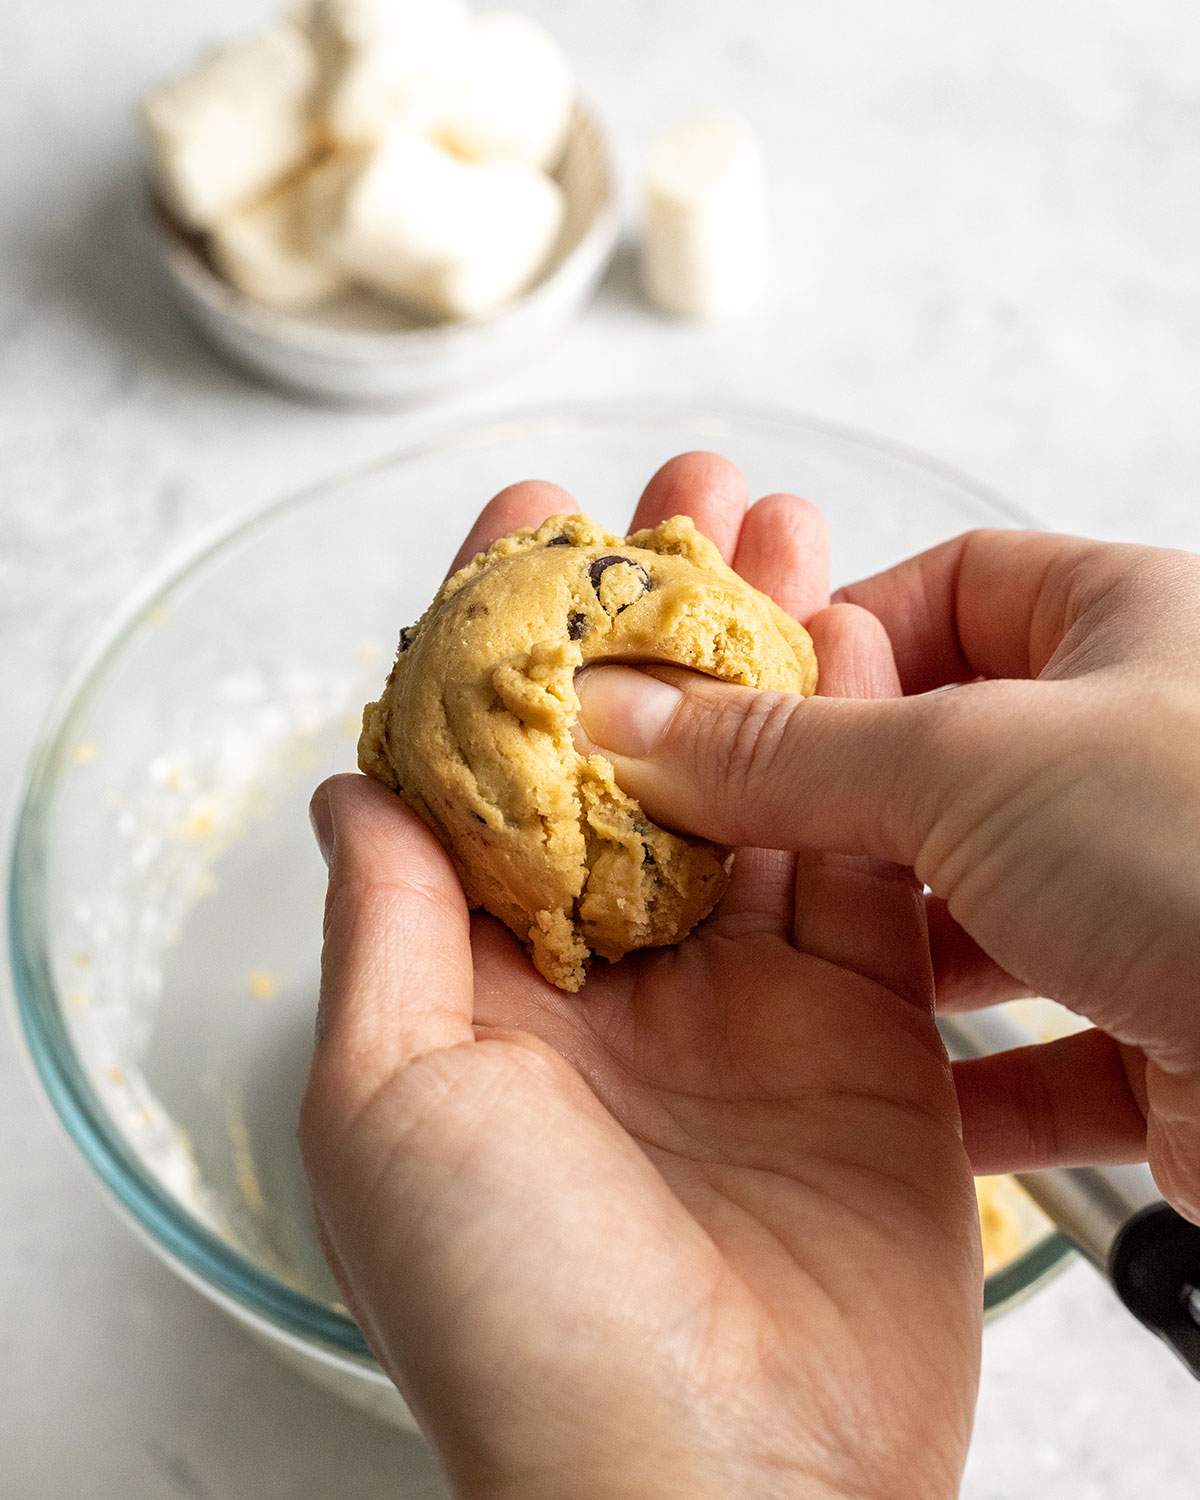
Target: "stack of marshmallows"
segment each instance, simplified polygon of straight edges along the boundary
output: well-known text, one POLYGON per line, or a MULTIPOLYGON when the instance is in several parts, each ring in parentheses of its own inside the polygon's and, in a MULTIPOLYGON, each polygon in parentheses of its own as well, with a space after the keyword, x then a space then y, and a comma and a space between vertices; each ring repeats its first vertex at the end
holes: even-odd
POLYGON ((366 287, 424 320, 484 318, 525 289, 544 268, 560 236, 565 208, 562 190, 550 174, 561 159, 572 117, 576 89, 568 62, 551 36, 525 16, 506 11, 471 14, 462 0, 305 0, 302 10, 205 56, 192 70, 158 87, 144 101, 143 112, 164 205, 181 226, 204 235, 211 257, 224 276, 250 298, 300 312, 357 287, 366 287))

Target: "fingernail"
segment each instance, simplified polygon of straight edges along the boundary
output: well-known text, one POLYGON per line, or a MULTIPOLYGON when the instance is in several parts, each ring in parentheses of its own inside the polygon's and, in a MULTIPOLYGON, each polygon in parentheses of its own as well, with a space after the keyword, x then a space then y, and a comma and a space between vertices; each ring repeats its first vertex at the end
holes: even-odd
POLYGON ((670 684, 635 669, 623 666, 595 667, 581 674, 576 685, 581 704, 580 725, 591 746, 628 758, 644 758, 652 753, 668 727, 683 699, 683 694, 670 684))
POLYGON ((310 822, 320 851, 327 868, 330 866, 334 849, 334 828, 328 792, 325 787, 321 785, 314 794, 309 807, 310 822))

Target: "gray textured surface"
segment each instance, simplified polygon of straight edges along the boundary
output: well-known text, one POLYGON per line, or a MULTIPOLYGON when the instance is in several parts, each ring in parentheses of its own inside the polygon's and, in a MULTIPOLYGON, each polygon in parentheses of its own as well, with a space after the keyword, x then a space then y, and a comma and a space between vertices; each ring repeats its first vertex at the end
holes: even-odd
MULTIPOLYGON (((772 302, 738 327, 699 331, 658 322, 638 304, 627 265, 618 265, 592 315, 560 346, 507 384, 458 403, 462 409, 623 392, 721 394, 788 405, 904 438, 974 472, 1058 527, 1200 547, 1200 423, 1200 14, 1185 0, 1100 8, 1080 1, 893 5, 884 0, 695 7, 676 0, 600 5, 542 3, 613 123, 628 171, 648 130, 719 96, 754 118, 767 136, 777 205, 772 302)), ((197 344, 166 303, 132 229, 135 153, 127 106, 144 83, 250 8, 228 0, 197 6, 4 0, 0 29, 0 493, 0 780, 11 785, 57 678, 136 579, 203 527, 353 460, 392 448, 422 416, 350 415, 298 405, 249 383, 197 344)), ((421 1449, 336 1406, 282 1368, 155 1262, 109 1214, 31 1096, 6 1037, 0 1043, 0 1435, 4 1492, 22 1500, 323 1497, 370 1500, 438 1492, 421 1449)), ((988 1335, 977 1439, 965 1493, 972 1500, 1035 1494, 1070 1500, 1193 1496, 1198 1392, 1078 1266, 988 1335)))

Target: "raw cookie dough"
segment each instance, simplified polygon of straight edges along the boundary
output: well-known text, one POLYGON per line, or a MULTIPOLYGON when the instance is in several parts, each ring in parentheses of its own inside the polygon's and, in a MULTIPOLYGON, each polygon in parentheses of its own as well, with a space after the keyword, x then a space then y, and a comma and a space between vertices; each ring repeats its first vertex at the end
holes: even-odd
POLYGON ((577 513, 502 538, 447 579, 418 623, 402 631, 398 654, 381 699, 366 706, 358 753, 360 769, 401 793, 440 837, 453 856, 470 902, 499 916, 530 949, 537 969, 561 990, 578 991, 585 979, 589 950, 614 961, 633 949, 675 943, 711 911, 727 883, 730 858, 707 842, 678 836, 654 825, 616 784, 608 760, 576 752, 571 731, 579 710, 573 675, 586 663, 606 660, 672 663, 749 686, 811 695, 818 675, 812 643, 804 628, 725 565, 716 548, 682 515, 621 540, 577 513))

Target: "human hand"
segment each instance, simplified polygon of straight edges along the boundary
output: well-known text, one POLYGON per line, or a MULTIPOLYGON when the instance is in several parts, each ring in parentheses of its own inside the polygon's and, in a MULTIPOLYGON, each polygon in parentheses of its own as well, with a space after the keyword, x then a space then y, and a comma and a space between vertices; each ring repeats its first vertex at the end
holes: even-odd
MULTIPOLYGON (((932 1019, 933 987, 921 894, 908 873, 863 859, 741 851, 730 888, 711 920, 680 946, 597 965, 578 997, 548 986, 499 922, 469 915, 447 855, 401 800, 362 777, 336 777, 316 793, 313 817, 330 867, 319 1040, 300 1132, 330 1262, 365 1335, 433 1440, 459 1493, 474 1496, 788 1496, 931 1500, 956 1495, 976 1396, 981 1304, 978 1223, 949 1068, 932 1019)), ((747 511, 741 478, 723 461, 695 454, 666 465, 646 489, 634 525, 687 510, 748 578, 811 623, 827 691, 848 698, 900 690, 885 634, 866 611, 828 604, 826 539, 817 514, 794 497, 770 496, 747 511)), ((468 556, 499 534, 573 506, 569 495, 541 483, 508 489, 488 506, 463 550, 468 556)))
POLYGON ((1019 531, 967 534, 840 593, 840 598, 872 611, 891 637, 906 698, 883 703, 806 702, 655 672, 670 687, 624 667, 588 674, 581 686, 583 726, 614 763, 620 783, 658 820, 717 839, 865 853, 911 867, 934 894, 927 904, 940 1007, 964 1008, 1027 993, 1053 996, 1100 1029, 954 1067, 966 1141, 977 1172, 1148 1158, 1162 1192, 1183 1214, 1200 1218, 1200 557, 1019 531))

